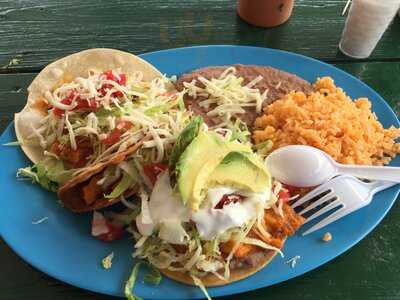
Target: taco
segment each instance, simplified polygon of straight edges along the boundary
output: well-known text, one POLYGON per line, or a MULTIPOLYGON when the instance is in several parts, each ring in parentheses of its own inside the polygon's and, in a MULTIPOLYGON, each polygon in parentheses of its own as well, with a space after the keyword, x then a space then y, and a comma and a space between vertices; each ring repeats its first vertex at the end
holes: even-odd
POLYGON ((29 93, 27 104, 23 110, 15 115, 15 130, 23 150, 36 165, 19 170, 19 174, 29 177, 51 191, 57 192, 67 208, 81 212, 110 205, 133 192, 142 177, 139 173, 143 171, 140 166, 150 162, 155 163, 161 161, 172 146, 174 139, 189 117, 189 113, 182 110, 182 95, 175 91, 171 82, 150 64, 132 54, 110 49, 91 49, 68 56, 48 65, 33 81, 28 89, 29 93), (122 155, 124 159, 116 163, 114 158, 122 155))
POLYGON ((134 256, 146 259, 165 275, 180 282, 202 286, 213 286, 225 284, 245 278, 266 266, 276 253, 281 253, 286 238, 294 234, 304 221, 302 217, 297 215, 287 203, 289 197, 288 190, 277 182, 273 183, 268 171, 260 157, 249 146, 193 124, 194 119, 181 134, 172 152, 179 157, 170 156, 169 170, 160 174, 149 196, 149 201, 142 202, 140 214, 136 218, 136 225, 132 230, 137 241, 134 256))
POLYGON ((53 107, 47 98, 46 93, 71 81, 76 78, 88 77, 90 71, 97 73, 112 70, 118 70, 123 73, 134 73, 139 72, 143 75, 142 81, 150 81, 155 78, 162 77, 161 73, 149 63, 138 57, 129 53, 112 49, 94 49, 86 50, 67 56, 52 63, 47 66, 37 75, 28 88, 28 96, 27 103, 22 111, 15 114, 15 128, 17 139, 21 144, 21 148, 31 161, 35 163, 44 158, 43 149, 40 145, 40 140, 32 128, 38 126, 48 112, 53 107))

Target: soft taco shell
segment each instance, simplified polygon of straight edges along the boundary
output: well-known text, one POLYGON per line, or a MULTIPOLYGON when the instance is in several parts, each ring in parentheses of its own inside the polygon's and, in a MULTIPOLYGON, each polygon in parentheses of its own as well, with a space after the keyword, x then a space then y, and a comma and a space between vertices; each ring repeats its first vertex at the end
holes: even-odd
POLYGON ((39 162, 43 157, 43 152, 42 148, 29 142, 27 137, 33 133, 30 125, 38 124, 44 114, 34 107, 35 101, 44 97, 44 92, 53 88, 67 78, 86 77, 88 74, 88 70, 103 71, 114 69, 119 69, 125 73, 131 73, 135 71, 142 71, 144 81, 149 81, 162 75, 156 68, 144 60, 132 54, 115 49, 97 48, 82 51, 62 58, 48 65, 37 75, 28 88, 28 96, 27 103, 23 110, 15 115, 15 128, 17 139, 22 145, 22 149, 28 157, 34 163, 39 162))
MULTIPOLYGON (((90 205, 87 204, 82 197, 81 192, 83 186, 85 186, 92 177, 102 172, 107 166, 116 165, 123 161, 126 157, 139 149, 144 140, 131 146, 126 150, 112 156, 109 160, 95 164, 86 168, 79 174, 63 184, 58 190, 58 197, 62 202, 64 206, 74 212, 79 213, 91 211, 109 206, 119 201, 119 199, 112 199, 104 198, 98 199, 90 205)), ((124 194, 126 196, 130 195, 124 194)))
MULTIPOLYGON (((210 287, 224 285, 247 278, 248 277, 257 272, 269 264, 275 256, 277 252, 269 250, 267 251, 259 250, 264 255, 257 265, 238 268, 234 269, 230 271, 230 277, 228 281, 222 280, 218 278, 213 274, 209 274, 204 277, 201 277, 201 280, 205 287, 210 287)), ((195 285, 191 277, 185 273, 163 269, 159 271, 164 275, 172 279, 185 284, 191 285, 195 285)))

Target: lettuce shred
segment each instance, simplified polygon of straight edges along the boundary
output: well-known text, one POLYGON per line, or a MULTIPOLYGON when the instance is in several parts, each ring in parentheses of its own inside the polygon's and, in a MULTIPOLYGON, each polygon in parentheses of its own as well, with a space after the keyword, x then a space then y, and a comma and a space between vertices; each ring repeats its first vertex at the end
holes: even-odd
POLYGON ((120 196, 130 187, 135 183, 135 181, 128 173, 124 172, 123 171, 123 176, 121 180, 109 195, 104 195, 104 197, 110 199, 114 199, 120 196))
POLYGON ((131 274, 126 283, 124 291, 126 299, 129 300, 143 300, 142 298, 138 296, 133 293, 133 289, 137 278, 139 270, 142 265, 146 266, 148 268, 148 272, 144 275, 144 279, 146 283, 148 283, 156 285, 160 284, 162 277, 159 271, 151 265, 148 263, 143 261, 139 261, 141 262, 136 263, 133 268, 131 274))
POLYGON ((206 288, 202 282, 199 278, 193 275, 190 275, 195 285, 199 287, 205 296, 206 296, 207 300, 212 300, 208 293, 206 288))
POLYGON ((27 167, 18 169, 17 173, 17 177, 22 177, 27 178, 32 180, 32 183, 37 183, 46 189, 53 192, 57 191, 59 186, 63 183, 71 178, 72 174, 75 170, 73 169, 65 170, 63 162, 52 158, 48 158, 32 166, 27 167))
POLYGON ((51 180, 48 175, 48 170, 42 164, 38 163, 38 164, 28 167, 24 168, 20 168, 17 173, 17 177, 23 177, 28 178, 32 180, 32 183, 37 183, 39 184, 46 189, 52 192, 57 192, 59 185, 57 182, 51 180))

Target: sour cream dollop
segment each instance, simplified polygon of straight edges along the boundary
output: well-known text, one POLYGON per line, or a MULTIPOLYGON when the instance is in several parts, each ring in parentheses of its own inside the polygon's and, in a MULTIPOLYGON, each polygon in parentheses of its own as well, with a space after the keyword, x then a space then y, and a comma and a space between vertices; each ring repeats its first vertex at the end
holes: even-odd
POLYGON ((185 244, 187 239, 187 235, 181 223, 192 221, 194 222, 201 238, 204 240, 210 240, 229 229, 236 227, 240 227, 256 216, 259 211, 271 206, 273 202, 270 196, 270 189, 268 186, 263 193, 247 193, 231 187, 218 186, 209 189, 205 200, 202 206, 198 211, 194 212, 184 205, 178 195, 174 193, 170 185, 170 179, 167 171, 158 177, 149 200, 149 208, 152 224, 143 224, 141 214, 136 219, 137 228, 142 235, 147 236, 151 235, 157 227, 159 230, 159 237, 167 242, 177 244, 185 244), (243 196, 243 201, 229 203, 220 208, 215 208, 219 201, 227 194, 235 194, 243 196))

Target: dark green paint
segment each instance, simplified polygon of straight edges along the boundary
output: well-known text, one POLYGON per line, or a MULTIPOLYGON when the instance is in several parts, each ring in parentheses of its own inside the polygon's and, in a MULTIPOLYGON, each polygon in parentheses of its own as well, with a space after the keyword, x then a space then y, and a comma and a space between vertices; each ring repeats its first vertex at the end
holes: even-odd
MULTIPOLYGON (((39 68, 57 58, 83 49, 97 47, 113 47, 129 51, 135 54, 167 48, 206 44, 237 44, 276 48, 295 52, 329 61, 350 60, 337 52, 337 47, 344 24, 345 16, 340 15, 347 0, 297 0, 293 16, 287 23, 272 29, 257 28, 249 25, 236 16, 236 0, 122 0, 118 1, 80 0, 38 0, 22 1, 6 0, 0 3, 0 65, 6 65, 16 54, 21 54, 21 63, 11 69, 39 68)), ((371 58, 376 59, 400 58, 400 21, 398 16, 388 32, 385 34, 371 58)))

